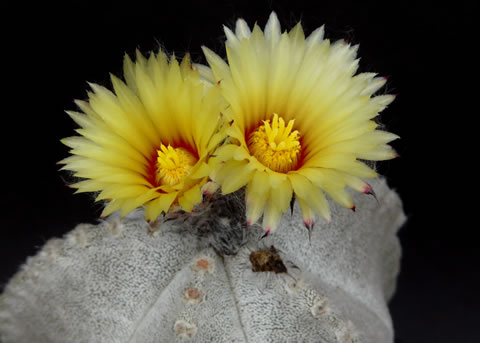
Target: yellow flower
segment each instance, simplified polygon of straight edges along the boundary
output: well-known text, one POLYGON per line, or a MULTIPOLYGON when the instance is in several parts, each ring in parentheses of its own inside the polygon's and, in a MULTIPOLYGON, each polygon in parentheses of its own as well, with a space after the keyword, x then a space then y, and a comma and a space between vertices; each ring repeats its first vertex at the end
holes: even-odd
POLYGON ((332 43, 323 38, 323 26, 317 29, 306 39, 300 22, 289 32, 281 33, 278 18, 272 13, 263 32, 256 24, 252 32, 243 19, 237 20, 235 33, 225 27, 228 65, 218 56, 207 48, 203 49, 215 77, 220 84, 223 96, 230 105, 228 114, 234 122, 228 133, 230 137, 228 144, 221 146, 215 154, 224 162, 221 168, 215 171, 214 180, 221 185, 223 193, 230 193, 246 185, 247 220, 250 225, 255 222, 263 215, 263 226, 267 233, 274 231, 280 220, 282 213, 286 212, 294 195, 301 208, 305 224, 309 229, 313 226, 316 213, 330 221, 329 205, 324 192, 335 201, 348 208, 354 209, 354 204, 346 186, 360 192, 371 193, 371 188, 362 178, 375 178, 377 173, 359 160, 386 160, 396 156, 394 150, 387 144, 399 136, 375 129, 379 126, 372 119, 395 99, 392 95, 372 96, 375 92, 383 86, 386 80, 371 73, 356 74, 358 63, 356 56, 357 46, 351 46, 343 41, 332 43))
POLYGON ((76 131, 81 135, 62 139, 63 143, 71 148, 72 155, 59 163, 66 165, 61 169, 73 171, 74 176, 85 179, 72 185, 79 192, 99 192, 96 201, 107 200, 108 204, 102 213, 102 217, 120 209, 123 216, 138 207, 144 206, 147 220, 154 220, 162 213, 174 208, 190 211, 201 201, 202 187, 206 184, 212 165, 208 163, 211 153, 225 136, 219 129, 221 122, 221 100, 218 87, 209 85, 200 74, 208 73, 208 68, 201 66, 192 66, 188 54, 180 64, 173 56, 169 61, 164 53, 152 54, 147 59, 138 52, 136 64, 126 55, 124 61, 124 75, 126 84, 115 76, 111 77, 115 94, 102 86, 91 84, 94 93, 89 93, 89 102, 76 101, 83 113, 67 112, 81 128, 76 131))

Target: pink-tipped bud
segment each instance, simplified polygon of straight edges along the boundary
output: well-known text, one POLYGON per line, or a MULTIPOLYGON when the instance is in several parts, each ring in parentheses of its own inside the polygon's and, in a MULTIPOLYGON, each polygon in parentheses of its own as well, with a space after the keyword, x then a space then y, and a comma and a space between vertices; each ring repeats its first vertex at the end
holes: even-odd
POLYGON ((371 185, 367 184, 365 188, 363 189, 363 193, 366 194, 373 194, 373 187, 372 189, 371 185))
POLYGON ((377 200, 376 195, 372 187, 370 186, 372 185, 367 184, 367 185, 363 191, 364 194, 371 195, 377 200))
POLYGON ((315 223, 313 219, 309 219, 311 220, 306 220, 305 219, 304 224, 307 229, 312 229, 314 227, 315 223))

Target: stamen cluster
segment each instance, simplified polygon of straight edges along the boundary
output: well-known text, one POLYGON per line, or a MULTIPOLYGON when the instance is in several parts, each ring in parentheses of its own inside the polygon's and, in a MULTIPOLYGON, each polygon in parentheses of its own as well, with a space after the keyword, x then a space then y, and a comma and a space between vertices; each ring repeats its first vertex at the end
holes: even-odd
POLYGON ((300 135, 297 130, 292 131, 295 120, 289 120, 287 127, 283 118, 282 119, 275 112, 270 126, 270 120, 263 121, 264 124, 256 129, 250 136, 248 142, 250 153, 257 158, 257 160, 269 168, 277 172, 287 172, 296 168, 298 164, 301 152, 300 135))
POLYGON ((170 145, 166 146, 162 144, 160 150, 158 150, 156 181, 160 184, 166 184, 172 186, 176 185, 188 175, 189 175, 190 171, 197 161, 197 160, 190 152, 183 148, 174 148, 170 145))

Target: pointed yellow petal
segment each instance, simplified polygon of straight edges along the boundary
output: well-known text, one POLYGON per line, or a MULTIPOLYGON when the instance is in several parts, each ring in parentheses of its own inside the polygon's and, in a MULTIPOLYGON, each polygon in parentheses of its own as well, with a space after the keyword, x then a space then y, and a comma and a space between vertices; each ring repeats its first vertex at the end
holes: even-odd
POLYGON ((345 170, 345 172, 351 174, 349 175, 355 176, 361 178, 375 178, 377 177, 377 173, 372 169, 363 163, 364 162, 355 161, 349 169, 345 170))
POLYGON ((271 188, 271 198, 270 200, 277 209, 282 213, 286 212, 290 205, 290 202, 292 198, 293 193, 293 189, 289 179, 286 179, 282 182, 275 188, 271 188))
POLYGON ((270 15, 265 27, 264 31, 266 40, 270 42, 270 48, 271 48, 279 41, 281 34, 280 23, 277 16, 275 12, 272 12, 270 15))
POLYGON ((150 186, 150 183, 146 180, 144 176, 132 172, 126 171, 120 171, 122 172, 114 173, 109 175, 103 176, 99 176, 95 178, 96 180, 107 183, 113 183, 121 185, 128 184, 134 184, 146 186, 150 186))
POLYGON ((91 127, 94 125, 91 119, 87 116, 84 114, 78 112, 72 111, 66 111, 66 112, 80 127, 85 128, 91 127))
POLYGON ((239 161, 242 162, 237 164, 233 167, 228 169, 227 174, 224 178, 221 186, 223 194, 228 194, 233 192, 239 189, 244 186, 249 182, 253 175, 255 171, 249 168, 249 163, 245 161, 239 161))
POLYGON ((249 184, 252 194, 261 194, 265 192, 269 189, 270 189, 269 179, 269 175, 266 171, 256 170, 249 184))
POLYGON ((112 74, 111 78, 114 89, 119 101, 126 113, 131 118, 130 122, 136 126, 149 140, 150 144, 154 145, 158 143, 160 139, 151 120, 146 113, 145 109, 135 93, 120 80, 112 74))
POLYGON ((69 185, 71 188, 75 188, 78 189, 74 192, 77 193, 92 192, 96 192, 102 190, 105 185, 103 182, 101 182, 94 180, 85 180, 69 185))
POLYGON ((103 218, 118 210, 122 207, 124 200, 116 199, 112 199, 114 200, 109 201, 102 212, 100 216, 103 218))
POLYGON ((162 212, 167 212, 173 202, 176 198, 178 192, 173 192, 171 193, 166 193, 161 195, 157 198, 153 200, 146 204, 145 213, 147 220, 152 221, 156 219, 162 212))
POLYGON ((179 198, 179 203, 183 210, 187 212, 191 212, 196 204, 200 203, 202 200, 202 194, 200 186, 202 185, 198 184, 197 184, 182 195, 184 196, 179 198))
POLYGON ((251 225, 255 224, 263 213, 270 193, 268 188, 266 186, 262 189, 253 189, 252 182, 247 186, 246 193, 246 210, 247 224, 251 225))
POLYGON ((247 186, 246 193, 246 211, 247 221, 248 225, 252 225, 257 222, 260 217, 264 211, 267 199, 269 197, 270 191, 268 180, 268 173, 261 171, 255 171, 254 175, 247 186))
POLYGON ((309 194, 308 198, 304 200, 310 208, 316 213, 320 214, 322 216, 329 222, 331 221, 331 215, 329 205, 327 200, 325 196, 321 190, 315 187, 314 187, 309 194))
POLYGON ((296 200, 299 203, 302 215, 303 221, 305 225, 307 228, 311 228, 314 226, 315 222, 315 215, 314 213, 304 200, 297 196, 296 200))
POLYGON ((204 162, 199 162, 201 163, 197 163, 195 170, 191 172, 190 177, 193 179, 197 179, 202 178, 207 176, 211 173, 212 167, 212 166, 204 162))
POLYGON ((320 189, 312 184, 308 179, 301 175, 292 173, 287 175, 288 176, 292 184, 294 192, 298 195, 298 197, 304 200, 308 207, 309 207, 316 213, 320 214, 330 222, 330 211, 328 203, 324 195, 320 189))
POLYGON ((356 191, 363 193, 367 193, 371 192, 371 187, 370 185, 359 178, 348 174, 344 173, 344 178, 345 182, 348 186, 356 191))
POLYGON ((212 69, 214 75, 217 80, 221 80, 229 76, 230 75, 230 71, 228 66, 221 57, 216 54, 212 51, 204 46, 202 46, 202 49, 205 56, 209 64, 212 69))
POLYGON ((307 37, 306 42, 308 47, 310 48, 315 46, 320 43, 323 39, 324 35, 324 25, 322 25, 322 26, 316 29, 307 37))
POLYGON ((350 194, 344 189, 331 189, 327 187, 323 188, 330 197, 335 201, 341 205, 345 207, 350 209, 354 209, 355 207, 353 200, 350 194))
POLYGON ((144 186, 128 185, 119 185, 111 184, 105 186, 103 191, 97 196, 96 201, 107 199, 136 198, 149 191, 149 188, 144 186))
POLYGON ((362 153, 357 156, 361 159, 376 161, 393 159, 397 157, 398 155, 394 149, 391 146, 384 144, 381 145, 367 152, 362 153))
POLYGON ((136 198, 134 197, 126 199, 122 206, 121 211, 121 215, 123 216, 129 213, 135 209, 143 205, 149 201, 159 196, 159 193, 157 192, 158 188, 155 188, 143 193, 137 197, 136 198))
POLYGON ((233 159, 238 149, 243 149, 243 147, 239 147, 238 145, 232 144, 225 144, 216 149, 214 153, 215 156, 222 161, 225 161, 233 159))
POLYGON ((212 71, 209 67, 202 64, 198 64, 194 63, 193 66, 195 68, 198 70, 200 78, 204 81, 208 83, 213 85, 215 82, 215 78, 212 71))
POLYGON ((370 96, 385 85, 387 79, 383 77, 379 77, 373 79, 369 81, 367 85, 364 89, 360 94, 361 96, 365 96, 366 95, 370 96))
POLYGON ((273 188, 277 188, 287 180, 287 174, 270 171, 268 174, 269 174, 269 178, 270 186, 273 188))
POLYGON ((282 214, 280 210, 276 207, 274 205, 272 201, 268 201, 265 210, 263 218, 263 222, 262 225, 263 227, 267 233, 271 233, 275 232, 278 227, 278 225, 280 222, 282 214))
POLYGON ((310 192, 314 186, 313 185, 306 177, 299 174, 294 173, 290 173, 286 175, 290 181, 293 188, 293 191, 300 197, 304 199, 308 198, 310 192))
POLYGON ((238 19, 236 23, 236 27, 235 32, 236 36, 241 40, 244 38, 248 39, 250 37, 251 33, 250 29, 248 26, 248 25, 245 20, 241 19, 238 19))
POLYGON ((151 150, 151 144, 147 141, 145 136, 140 134, 135 130, 131 130, 135 125, 132 120, 124 111, 116 96, 106 88, 94 84, 90 84, 95 93, 90 96, 90 104, 93 110, 100 115, 107 125, 112 128, 113 131, 122 137, 145 156, 148 156, 151 150))
POLYGON ((240 45, 240 41, 239 40, 236 36, 229 28, 224 25, 224 31, 227 39, 226 44, 233 47, 237 47, 240 45))
POLYGON ((123 69, 124 73, 124 77, 126 81, 128 86, 133 92, 137 93, 135 66, 128 54, 125 54, 124 58, 123 69))
POLYGON ((342 189, 345 187, 345 183, 343 173, 336 171, 332 169, 318 168, 302 168, 297 171, 297 173, 305 177, 318 187, 322 188, 328 185, 329 188, 336 189, 342 189))

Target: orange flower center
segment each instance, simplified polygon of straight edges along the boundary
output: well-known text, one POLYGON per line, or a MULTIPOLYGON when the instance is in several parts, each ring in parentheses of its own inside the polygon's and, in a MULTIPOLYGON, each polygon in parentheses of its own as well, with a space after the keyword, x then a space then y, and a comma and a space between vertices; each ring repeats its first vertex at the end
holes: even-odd
POLYGON ((181 182, 185 177, 189 175, 192 168, 198 160, 189 151, 183 148, 174 148, 170 145, 166 146, 162 144, 159 150, 157 150, 158 155, 157 162, 156 182, 159 184, 174 186, 181 182))
POLYGON ((256 157, 258 161, 274 171, 284 173, 295 169, 298 165, 301 152, 300 135, 297 130, 293 131, 294 120, 290 120, 286 126, 283 118, 274 113, 273 118, 270 125, 270 120, 263 121, 264 124, 251 133, 248 139, 248 146, 251 154, 256 157))

